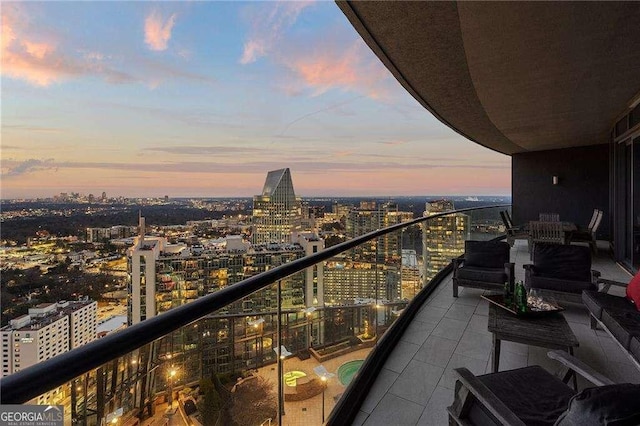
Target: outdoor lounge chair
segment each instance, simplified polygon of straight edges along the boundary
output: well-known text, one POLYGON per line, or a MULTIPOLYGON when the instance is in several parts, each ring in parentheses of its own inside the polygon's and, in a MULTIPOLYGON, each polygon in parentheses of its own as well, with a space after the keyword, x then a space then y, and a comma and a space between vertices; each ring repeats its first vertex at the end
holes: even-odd
POLYGON ((513 247, 516 239, 528 239, 529 235, 528 230, 524 229, 523 227, 515 226, 512 221, 508 211, 500 211, 500 215, 504 224, 507 237, 506 238, 508 244, 513 247))
POLYGON ((450 424, 469 425, 507 425, 511 426, 536 425, 549 425, 566 426, 612 424, 619 425, 640 425, 640 384, 616 384, 576 358, 562 351, 551 351, 547 355, 569 368, 570 373, 562 381, 539 366, 531 366, 513 370, 477 376, 473 375, 467 368, 459 368, 454 370, 457 380, 455 385, 454 402, 448 409, 450 424), (571 376, 577 373, 596 386, 578 392, 566 384, 571 376))
POLYGON ((588 243, 592 251, 597 254, 596 234, 602 220, 603 216, 603 212, 597 209, 594 211, 594 215, 586 230, 580 230, 572 232, 569 237, 569 243, 580 242, 584 242, 588 243))
POLYGON ((530 257, 531 259, 535 258, 533 256, 536 244, 541 243, 565 244, 566 241, 562 222, 549 222, 531 221, 529 225, 529 238, 528 242, 530 257))
POLYGON ((597 271, 591 269, 591 254, 589 248, 584 246, 564 245, 548 243, 539 243, 534 246, 533 264, 525 264, 525 286, 528 291, 536 290, 539 296, 576 303, 582 303, 582 290, 588 290, 598 291, 597 280, 601 274, 597 271))
POLYGON ((514 263, 510 263, 510 245, 501 241, 474 241, 470 240, 465 242, 465 254, 460 258, 453 259, 453 296, 458 298, 458 286, 484 289, 488 290, 503 291, 505 282, 509 282, 513 287, 514 277, 514 263))

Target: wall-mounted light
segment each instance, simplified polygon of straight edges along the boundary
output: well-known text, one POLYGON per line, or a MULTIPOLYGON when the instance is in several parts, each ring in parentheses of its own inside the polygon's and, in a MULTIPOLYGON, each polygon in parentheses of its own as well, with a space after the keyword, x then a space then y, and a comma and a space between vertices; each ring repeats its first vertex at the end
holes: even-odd
POLYGON ((560 178, 556 175, 555 174, 552 178, 552 181, 553 185, 558 185, 559 179, 560 178))

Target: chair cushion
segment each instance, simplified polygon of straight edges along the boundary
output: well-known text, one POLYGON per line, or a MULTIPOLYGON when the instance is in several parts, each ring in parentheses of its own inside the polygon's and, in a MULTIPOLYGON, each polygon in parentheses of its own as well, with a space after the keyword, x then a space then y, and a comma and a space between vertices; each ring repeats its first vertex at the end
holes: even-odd
POLYGON ((589 242, 593 240, 591 232, 585 231, 575 231, 571 233, 570 238, 572 242, 589 242))
POLYGON ((578 281, 591 281, 591 253, 589 247, 572 245, 549 244, 545 243, 537 243, 534 247, 534 256, 535 274, 545 277, 578 281))
POLYGON ((507 282, 507 276, 504 270, 504 267, 498 269, 492 268, 485 268, 469 266, 465 264, 457 270, 457 278, 462 280, 486 282, 500 284, 507 282))
POLYGON ((637 310, 640 311, 640 269, 627 286, 626 291, 626 297, 633 301, 637 310))
POLYGON ((574 293, 579 294, 584 290, 597 290, 597 286, 589 281, 576 281, 565 279, 558 279, 539 276, 531 276, 527 283, 527 287, 530 288, 544 289, 568 293, 574 293))
POLYGON ((603 309, 626 310, 633 310, 634 306, 629 300, 623 297, 608 294, 596 291, 584 291, 582 297, 584 303, 594 317, 601 320, 603 309))
POLYGON ((625 349, 629 349, 632 336, 640 336, 640 312, 629 310, 604 309, 602 315, 602 322, 608 329, 611 333, 621 344, 625 349))
POLYGON ((629 350, 630 352, 639 363, 640 361, 640 336, 632 336, 629 350))
POLYGON ((557 426, 573 426, 626 425, 630 426, 640 424, 640 385, 625 383, 584 389, 572 398, 567 409, 560 417, 556 423, 557 426))
POLYGON ((508 243, 501 241, 476 241, 470 240, 465 242, 465 264, 468 266, 474 266, 484 268, 503 268, 505 263, 509 263, 510 247, 508 243))
POLYGON ((479 380, 488 388, 519 418, 526 424, 545 425, 553 425, 556 420, 566 409, 570 400, 574 396, 575 392, 560 380, 539 366, 532 366, 523 368, 490 374, 478 376, 479 380), (532 387, 523 384, 534 384, 532 387))

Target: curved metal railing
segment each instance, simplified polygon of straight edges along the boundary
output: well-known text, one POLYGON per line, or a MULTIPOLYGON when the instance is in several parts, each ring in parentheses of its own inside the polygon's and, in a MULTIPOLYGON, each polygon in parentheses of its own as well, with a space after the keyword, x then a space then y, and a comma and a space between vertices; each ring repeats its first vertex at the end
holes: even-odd
POLYGON ((138 349, 145 345, 247 296, 293 274, 381 236, 443 216, 480 210, 511 207, 509 205, 493 205, 453 210, 407 221, 374 231, 325 249, 319 252, 296 260, 251 277, 187 304, 172 309, 158 316, 146 320, 118 332, 22 370, 0 380, 0 396, 2 404, 19 404, 24 403, 75 378, 119 357, 138 349))

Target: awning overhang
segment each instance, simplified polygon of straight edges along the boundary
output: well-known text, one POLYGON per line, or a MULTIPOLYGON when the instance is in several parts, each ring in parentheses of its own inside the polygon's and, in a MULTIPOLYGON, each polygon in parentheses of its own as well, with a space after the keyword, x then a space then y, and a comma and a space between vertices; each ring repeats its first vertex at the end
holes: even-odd
POLYGON ((612 126, 640 94, 640 2, 477 2, 337 1, 338 5, 367 44, 411 95, 442 122, 474 142, 508 155, 525 152, 608 143, 612 126))

